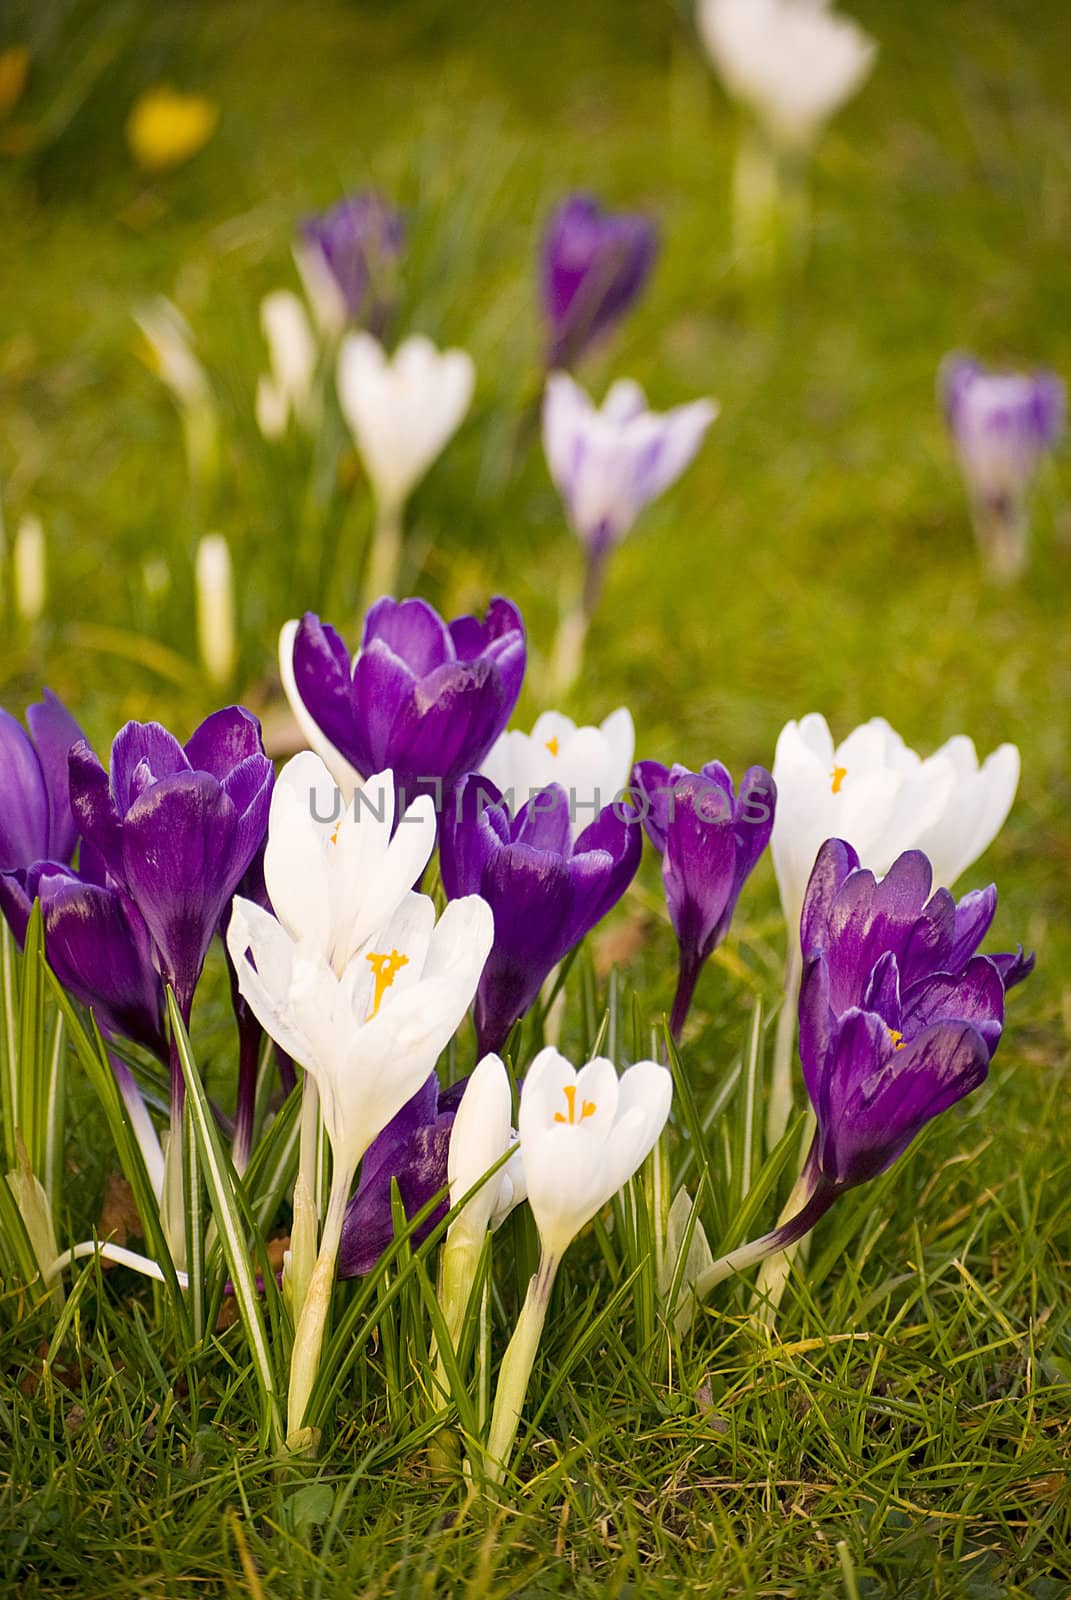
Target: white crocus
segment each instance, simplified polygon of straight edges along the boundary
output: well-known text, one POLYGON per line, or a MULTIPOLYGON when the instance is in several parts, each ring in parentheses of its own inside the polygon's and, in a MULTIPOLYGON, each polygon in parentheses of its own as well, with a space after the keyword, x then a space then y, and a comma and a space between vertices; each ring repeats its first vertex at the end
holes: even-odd
POLYGON ((207 374, 195 352, 192 330, 175 305, 161 295, 135 309, 134 318, 145 339, 144 355, 148 363, 171 393, 178 407, 183 426, 188 462, 192 478, 202 483, 212 481, 218 465, 218 422, 216 404, 207 374))
POLYGON ((611 1061, 597 1057, 578 1071, 552 1046, 537 1055, 525 1077, 519 1112, 519 1130, 529 1202, 540 1237, 542 1255, 500 1370, 487 1452, 487 1473, 492 1481, 501 1481, 508 1463, 557 1268, 566 1249, 579 1232, 632 1177, 656 1143, 668 1117, 672 1095, 670 1072, 652 1061, 637 1062, 619 1078, 611 1061))
POLYGON ((319 758, 308 752, 288 764, 273 794, 264 876, 276 917, 249 900, 235 897, 227 938, 241 993, 268 1034, 302 1066, 317 1086, 333 1157, 331 1191, 315 1268, 302 1298, 292 1360, 289 1408, 290 1435, 296 1447, 304 1442, 301 1426, 318 1363, 346 1204, 357 1166, 367 1147, 423 1083, 472 1001, 493 937, 491 909, 475 895, 451 903, 436 926, 433 901, 408 889, 426 862, 435 835, 432 806, 421 799, 401 821, 392 840, 393 786, 389 773, 373 778, 347 811, 319 758))
POLYGON ((222 534, 206 534, 199 542, 195 560, 196 628, 200 658, 213 684, 226 685, 234 675, 238 653, 233 565, 227 540, 222 534))
POLYGON ((475 366, 470 356, 459 348, 440 352, 430 340, 418 335, 405 340, 391 358, 371 333, 359 332, 343 338, 338 359, 338 390, 342 411, 352 432, 373 489, 377 506, 377 526, 367 587, 370 598, 394 591, 400 558, 402 513, 407 499, 459 427, 471 403, 475 382, 475 366))
POLYGON ((256 394, 256 414, 258 425, 265 438, 276 439, 285 434, 292 419, 309 433, 315 428, 319 413, 318 397, 315 391, 315 378, 319 355, 317 343, 304 306, 298 296, 289 291, 281 290, 268 295, 261 301, 260 318, 269 353, 270 373, 259 377, 256 394))
POLYGON ((599 726, 579 726, 556 710, 542 713, 528 735, 518 729, 504 732, 482 764, 481 772, 495 784, 516 813, 539 791, 554 783, 562 786, 568 796, 574 838, 597 817, 601 809, 611 804, 629 784, 636 736, 629 709, 622 707, 611 713, 599 726))
POLYGON ((728 93, 752 112, 775 143, 792 148, 810 146, 836 111, 859 90, 873 66, 877 45, 854 20, 834 13, 824 0, 701 0, 698 17, 700 35, 728 93))
POLYGON ((924 770, 938 764, 951 768, 954 776, 950 798, 941 814, 914 837, 913 846, 923 851, 931 861, 935 886, 952 886, 980 857, 995 838, 1011 810, 1019 782, 1020 758, 1018 748, 1009 742, 1001 745, 980 764, 973 741, 961 734, 947 741, 923 764, 924 770))

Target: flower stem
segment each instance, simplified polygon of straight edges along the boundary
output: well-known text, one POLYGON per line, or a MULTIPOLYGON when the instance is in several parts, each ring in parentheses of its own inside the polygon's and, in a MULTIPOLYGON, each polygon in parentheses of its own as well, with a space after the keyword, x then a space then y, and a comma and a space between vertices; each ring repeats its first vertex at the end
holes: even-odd
POLYGON ((767 1114, 767 1149, 773 1150, 784 1135, 792 1112, 793 1100, 793 1058, 796 1030, 797 1011, 802 973, 802 960, 798 937, 790 926, 789 935, 790 942, 786 965, 784 998, 778 1021, 771 1078, 770 1096, 767 1114))
POLYGON ((334 1174, 319 1252, 298 1318, 291 1360, 287 1418, 287 1449, 300 1453, 316 1443, 311 1431, 305 1428, 304 1419, 318 1370, 323 1341, 336 1275, 338 1253, 346 1207, 355 1169, 351 1168, 334 1174))
POLYGON ((544 1323, 559 1259, 543 1255, 536 1273, 530 1281, 525 1301, 500 1368, 485 1462, 486 1474, 489 1482, 498 1486, 504 1479, 518 1429, 529 1381, 544 1323))
POLYGON ((730 1252, 717 1260, 698 1277, 694 1286, 696 1300, 702 1299, 718 1284, 727 1278, 744 1271, 800 1239, 814 1227, 836 1198, 836 1190, 819 1180, 815 1183, 812 1177, 812 1191, 796 1215, 767 1234, 730 1252))
POLYGON ((303 1078, 298 1172, 296 1176, 293 1195, 290 1255, 287 1277, 291 1309, 295 1325, 300 1317, 316 1258, 319 1217, 317 1172, 320 1142, 320 1121, 318 1088, 312 1075, 306 1072, 303 1078))
POLYGON ((263 1030, 253 1013, 243 1008, 242 1013, 236 1013, 239 1033, 239 1058, 234 1133, 232 1147, 232 1157, 235 1168, 239 1175, 244 1174, 251 1153, 260 1047, 263 1030))
MULTIPOLYGON (((765 1259, 756 1282, 754 1301, 755 1314, 766 1326, 771 1326, 784 1294, 793 1262, 797 1253, 806 1246, 802 1238, 765 1259)), ((782 1227, 797 1214, 806 1201, 814 1181, 809 1162, 805 1160, 801 1173, 778 1219, 778 1226, 782 1227)), ((814 1119, 811 1113, 804 1128, 803 1143, 805 1149, 810 1149, 814 1134, 814 1119)))
POLYGON ((381 597, 394 595, 398 585, 402 551, 402 507, 386 505, 378 507, 364 587, 365 609, 381 597))
POLYGON ((1011 495, 976 495, 971 500, 972 521, 976 540, 987 576, 997 584, 1011 583, 1027 569, 1029 549, 1029 521, 1024 499, 1011 495))
POLYGON ((682 947, 680 951, 678 981, 670 1019, 670 1031, 675 1043, 679 1044, 681 1035, 691 1006, 698 979, 704 963, 695 952, 688 952, 682 947))

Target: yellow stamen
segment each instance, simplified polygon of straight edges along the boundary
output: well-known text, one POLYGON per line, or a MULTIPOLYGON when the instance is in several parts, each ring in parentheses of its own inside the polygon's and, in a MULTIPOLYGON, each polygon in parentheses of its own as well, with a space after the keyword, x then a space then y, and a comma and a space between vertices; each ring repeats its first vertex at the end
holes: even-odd
POLYGON ((906 1043, 901 1032, 890 1028, 890 1037, 895 1050, 900 1050, 905 1048, 906 1043))
POLYGON ((370 965, 374 976, 375 986, 372 1008, 365 1020, 367 1022, 376 1016, 386 990, 392 986, 395 977, 400 970, 408 964, 409 958, 393 949, 388 953, 369 953, 366 958, 370 965))
POLYGON ((336 825, 330 837, 330 843, 337 846, 341 822, 335 824, 336 825))
POLYGON ((847 769, 843 767, 835 765, 830 775, 832 780, 832 786, 831 791, 833 795, 839 794, 843 782, 847 775, 847 769))
POLYGON ((559 742, 557 737, 553 737, 545 742, 545 746, 552 756, 556 757, 559 752, 559 742))
POLYGON ((594 1114, 596 1110, 595 1103, 583 1100, 579 1120, 575 1114, 576 1085, 566 1085, 563 1089, 568 1108, 568 1116, 560 1112, 555 1113, 554 1120, 557 1123, 572 1125, 594 1114))

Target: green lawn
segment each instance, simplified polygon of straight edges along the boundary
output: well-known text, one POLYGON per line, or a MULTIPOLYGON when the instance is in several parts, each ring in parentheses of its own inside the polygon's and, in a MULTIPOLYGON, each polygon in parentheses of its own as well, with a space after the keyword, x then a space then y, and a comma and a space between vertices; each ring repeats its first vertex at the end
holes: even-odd
MULTIPOLYGON (((132 1276, 87 1283, 54 1361, 10 1285, 2 1301, 0 1581, 17 1594, 328 1596, 882 1596, 1058 1599, 1071 1587, 1069 1201, 1071 552, 1066 456, 1043 475, 1031 573, 1009 591, 980 581, 963 494, 933 397, 937 363, 950 348, 1071 375, 1071 12, 1047 0, 857 0, 851 8, 882 44, 874 78, 820 145, 814 173, 810 256, 776 292, 750 289, 732 265, 727 196, 736 122, 670 0, 454 1, 17 4, 0 44, 32 36, 38 52, 18 117, 52 132, 38 151, 0 158, 0 491, 9 540, 23 512, 39 514, 50 538, 49 612, 30 634, 13 617, 6 573, 0 621, 0 702, 18 712, 45 682, 68 700, 101 751, 124 718, 157 716, 184 736, 219 700, 196 666, 191 557, 203 531, 226 532, 238 560, 242 661, 236 696, 270 711, 278 625, 309 606, 351 632, 370 509, 360 477, 321 519, 252 423, 260 295, 298 282, 288 251, 294 219, 372 181, 406 208, 411 242, 400 328, 470 349, 480 374, 472 414, 412 504, 413 579, 449 615, 506 592, 524 609, 535 657, 519 720, 534 719, 560 597, 579 567, 537 444, 521 422, 539 381, 534 259, 542 219, 571 186, 658 216, 663 250, 643 305, 580 374, 600 394, 613 375, 638 377, 660 409, 709 392, 723 409, 693 470, 650 512, 614 562, 571 714, 596 721, 623 701, 634 711, 641 756, 767 764, 784 721, 821 709, 838 735, 881 713, 920 751, 967 731, 982 752, 1013 739, 1024 757, 1017 806, 972 881, 1000 886, 995 946, 1036 946, 1038 971, 1014 997, 991 1081, 879 1183, 842 1200, 788 1291, 773 1341, 757 1337, 728 1285, 673 1363, 652 1356, 630 1298, 590 1347, 573 1347, 589 1291, 610 1281, 595 1242, 576 1247, 541 1356, 543 1380, 569 1367, 523 1457, 526 1492, 495 1510, 434 1475, 375 1385, 345 1397, 320 1468, 279 1467, 260 1456, 235 1336, 178 1374, 154 1337, 146 1292, 132 1276), (191 493, 175 409, 139 356, 131 307, 162 291, 188 316, 219 395, 226 454, 217 490, 191 493), (122 122, 138 88, 165 77, 220 103, 218 134, 188 165, 159 181, 139 176, 123 145, 122 122), (144 562, 163 557, 172 577, 166 596, 146 592, 144 562)), ((703 977, 683 1059, 698 1100, 707 1103, 743 1046, 755 994, 773 1015, 784 939, 767 862, 746 890, 731 940, 703 977)), ((625 982, 637 992, 640 1041, 672 997, 673 939, 656 917, 657 866, 649 859, 626 914, 645 929, 625 982)), ((74 1101, 94 1139, 71 1132, 69 1238, 90 1233, 113 1158, 85 1088, 74 1101)), ((567 1042, 585 1037, 578 1004, 567 1018, 567 1042)), ((208 1008, 205 1038, 227 1038, 208 1008)))

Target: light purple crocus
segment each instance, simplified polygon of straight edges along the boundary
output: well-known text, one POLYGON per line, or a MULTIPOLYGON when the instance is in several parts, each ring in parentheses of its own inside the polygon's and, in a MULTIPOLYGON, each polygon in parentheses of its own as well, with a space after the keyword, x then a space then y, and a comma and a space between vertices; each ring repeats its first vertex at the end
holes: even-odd
POLYGON ((678 940, 680 954, 678 983, 670 1020, 672 1036, 679 1041, 702 966, 726 936, 742 887, 768 843, 774 818, 777 791, 769 771, 756 765, 746 772, 737 796, 728 770, 718 762, 706 763, 698 774, 676 764, 670 769, 654 761, 641 761, 633 769, 632 784, 643 800, 644 830, 663 858, 662 873, 670 919, 678 940))
POLYGON ((77 841, 77 831, 70 805, 67 757, 71 746, 84 739, 84 734, 62 702, 46 688, 41 703, 30 705, 25 713, 29 734, 9 712, 0 709, 0 873, 28 868, 37 861, 71 862, 77 841))
POLYGON ((445 809, 440 826, 440 867, 448 899, 476 893, 488 901, 494 916, 494 941, 476 993, 475 1016, 479 1056, 500 1051, 514 1024, 530 1009, 550 972, 617 903, 636 874, 642 848, 642 830, 638 815, 618 801, 602 809, 596 819, 573 840, 569 796, 555 783, 538 792, 512 816, 496 787, 487 779, 472 773, 459 784, 454 803, 445 809))
MULTIPOLYGON (((371 1271, 394 1238, 391 1185, 395 1179, 406 1215, 411 1218, 441 1190, 446 1190, 448 1178, 447 1164, 451 1130, 467 1079, 443 1091, 434 1071, 419 1090, 372 1143, 362 1160, 360 1181, 346 1211, 338 1260, 338 1277, 361 1276, 371 1271)), ((450 1201, 445 1197, 410 1238, 414 1248, 422 1242, 447 1213, 450 1201)))
POLYGON ((484 621, 470 615, 447 623, 423 599, 378 600, 366 614, 361 650, 353 664, 340 634, 311 613, 284 628, 280 642, 282 676, 293 710, 341 787, 352 787, 352 774, 367 778, 389 767, 405 806, 427 793, 440 803, 465 773, 477 768, 505 727, 519 695, 526 659, 525 629, 518 609, 506 599, 493 598, 484 621))
POLYGON ((1055 446, 1063 431, 1066 409, 1066 387, 1055 374, 1042 370, 1029 374, 990 371, 968 356, 950 356, 943 362, 939 376, 940 397, 971 501, 972 515, 981 553, 995 577, 1012 578, 1025 567, 1028 545, 1028 498, 1041 460, 1055 446))
POLYGON ((396 300, 398 265, 404 243, 404 218, 377 191, 369 189, 345 198, 326 212, 308 217, 300 225, 297 259, 321 324, 337 330, 347 323, 359 324, 381 337, 396 300))
POLYGON ((540 261, 542 307, 547 329, 547 367, 570 367, 585 349, 609 333, 639 297, 651 272, 658 250, 658 236, 652 221, 639 214, 604 212, 596 198, 579 192, 565 199, 552 215, 545 232, 540 261))
POLYGON ((701 399, 661 414, 649 411, 643 389, 629 379, 613 383, 600 410, 583 389, 566 374, 558 372, 548 378, 543 408, 543 441, 549 472, 562 498, 570 523, 585 549, 588 568, 582 609, 590 616, 596 604, 609 551, 628 534, 644 508, 679 478, 697 453, 718 408, 710 399, 701 399))
MULTIPOLYGON (((259 722, 241 707, 229 707, 210 716, 183 746, 160 724, 127 723, 113 741, 109 775, 84 740, 73 748, 69 757, 72 807, 80 831, 100 857, 106 882, 122 890, 139 910, 151 938, 154 962, 165 983, 171 985, 184 1020, 188 1024, 194 993, 211 939, 236 888, 264 841, 274 773, 262 746, 259 722)), ((183 1081, 176 1052, 172 1052, 172 1110, 182 1107, 183 1081)))

